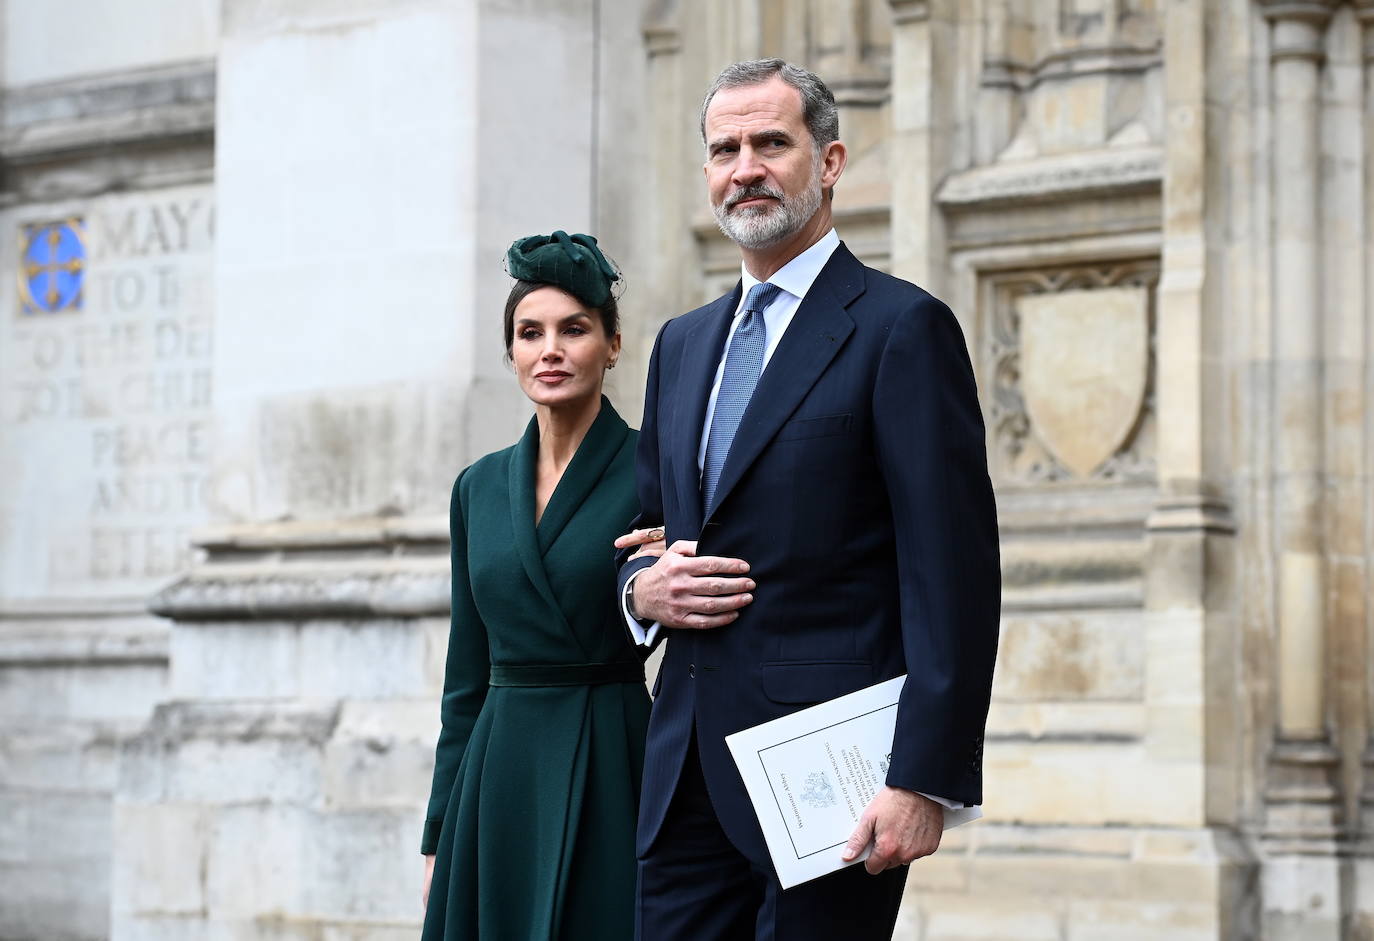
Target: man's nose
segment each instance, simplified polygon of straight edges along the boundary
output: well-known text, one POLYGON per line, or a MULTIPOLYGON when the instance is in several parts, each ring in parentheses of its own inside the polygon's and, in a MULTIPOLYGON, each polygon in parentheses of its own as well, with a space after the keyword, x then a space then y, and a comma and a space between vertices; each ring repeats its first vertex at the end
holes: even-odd
POLYGON ((751 147, 742 147, 737 158, 731 180, 738 185, 746 185, 759 182, 764 178, 764 167, 751 147))

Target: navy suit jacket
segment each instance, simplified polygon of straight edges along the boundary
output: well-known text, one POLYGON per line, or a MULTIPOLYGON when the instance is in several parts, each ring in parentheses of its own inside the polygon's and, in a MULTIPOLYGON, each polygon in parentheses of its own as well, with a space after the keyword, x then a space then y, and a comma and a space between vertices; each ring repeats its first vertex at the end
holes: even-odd
MULTIPOLYGON (((756 818, 723 738, 730 733, 906 673, 887 783, 972 804, 981 803, 981 756, 999 624, 1000 568, 994 500, 986 466, 985 433, 973 374, 961 329, 948 306, 911 284, 864 266, 841 243, 819 274, 770 359, 739 426, 718 484, 716 508, 704 520, 697 458, 708 399, 741 289, 665 324, 651 356, 637 462, 640 525, 665 525, 667 541, 698 540, 698 554, 746 559, 758 588, 735 622, 713 630, 669 630, 650 724, 638 833, 638 853, 647 853, 662 823, 695 725, 704 777, 721 823, 737 849, 766 868, 768 856, 756 818)), ((651 556, 628 562, 623 552, 619 583, 655 561, 651 556)))

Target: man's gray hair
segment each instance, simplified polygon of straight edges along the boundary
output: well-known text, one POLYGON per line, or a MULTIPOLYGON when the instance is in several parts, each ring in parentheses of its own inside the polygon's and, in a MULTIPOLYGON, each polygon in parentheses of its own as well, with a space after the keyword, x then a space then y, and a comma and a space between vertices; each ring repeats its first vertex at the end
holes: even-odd
POLYGON ((802 103, 803 118, 817 151, 839 138, 839 117, 833 94, 821 79, 810 71, 788 63, 779 57, 738 62, 726 67, 716 78, 706 93, 701 106, 700 127, 703 144, 707 143, 705 125, 707 109, 716 93, 722 90, 764 84, 775 76, 800 92, 802 103))

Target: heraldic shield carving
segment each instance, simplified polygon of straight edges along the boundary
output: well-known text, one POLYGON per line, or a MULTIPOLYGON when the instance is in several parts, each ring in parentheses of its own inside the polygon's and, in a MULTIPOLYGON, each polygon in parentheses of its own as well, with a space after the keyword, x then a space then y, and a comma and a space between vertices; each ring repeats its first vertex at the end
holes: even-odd
POLYGON ((1088 477, 1120 448, 1136 424, 1146 397, 1149 362, 1149 297, 1144 287, 1123 286, 1030 295, 1019 297, 1021 391, 1034 433, 1056 458, 1077 477, 1088 477))

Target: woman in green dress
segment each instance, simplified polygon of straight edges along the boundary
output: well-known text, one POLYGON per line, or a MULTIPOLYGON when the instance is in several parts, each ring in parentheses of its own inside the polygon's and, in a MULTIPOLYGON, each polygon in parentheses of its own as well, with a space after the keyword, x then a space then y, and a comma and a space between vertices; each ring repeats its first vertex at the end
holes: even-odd
POLYGON ((522 389, 535 405, 535 414, 519 443, 479 459, 457 477, 451 501, 452 613, 434 778, 421 847, 426 859, 424 941, 578 941, 631 939, 636 871, 634 836, 649 705, 640 653, 628 642, 616 601, 613 544, 637 513, 633 459, 637 437, 601 394, 605 370, 613 368, 621 347, 612 284, 619 277, 589 236, 559 233, 520 240, 509 249, 506 268, 517 280, 506 303, 504 332, 507 350, 522 389))

